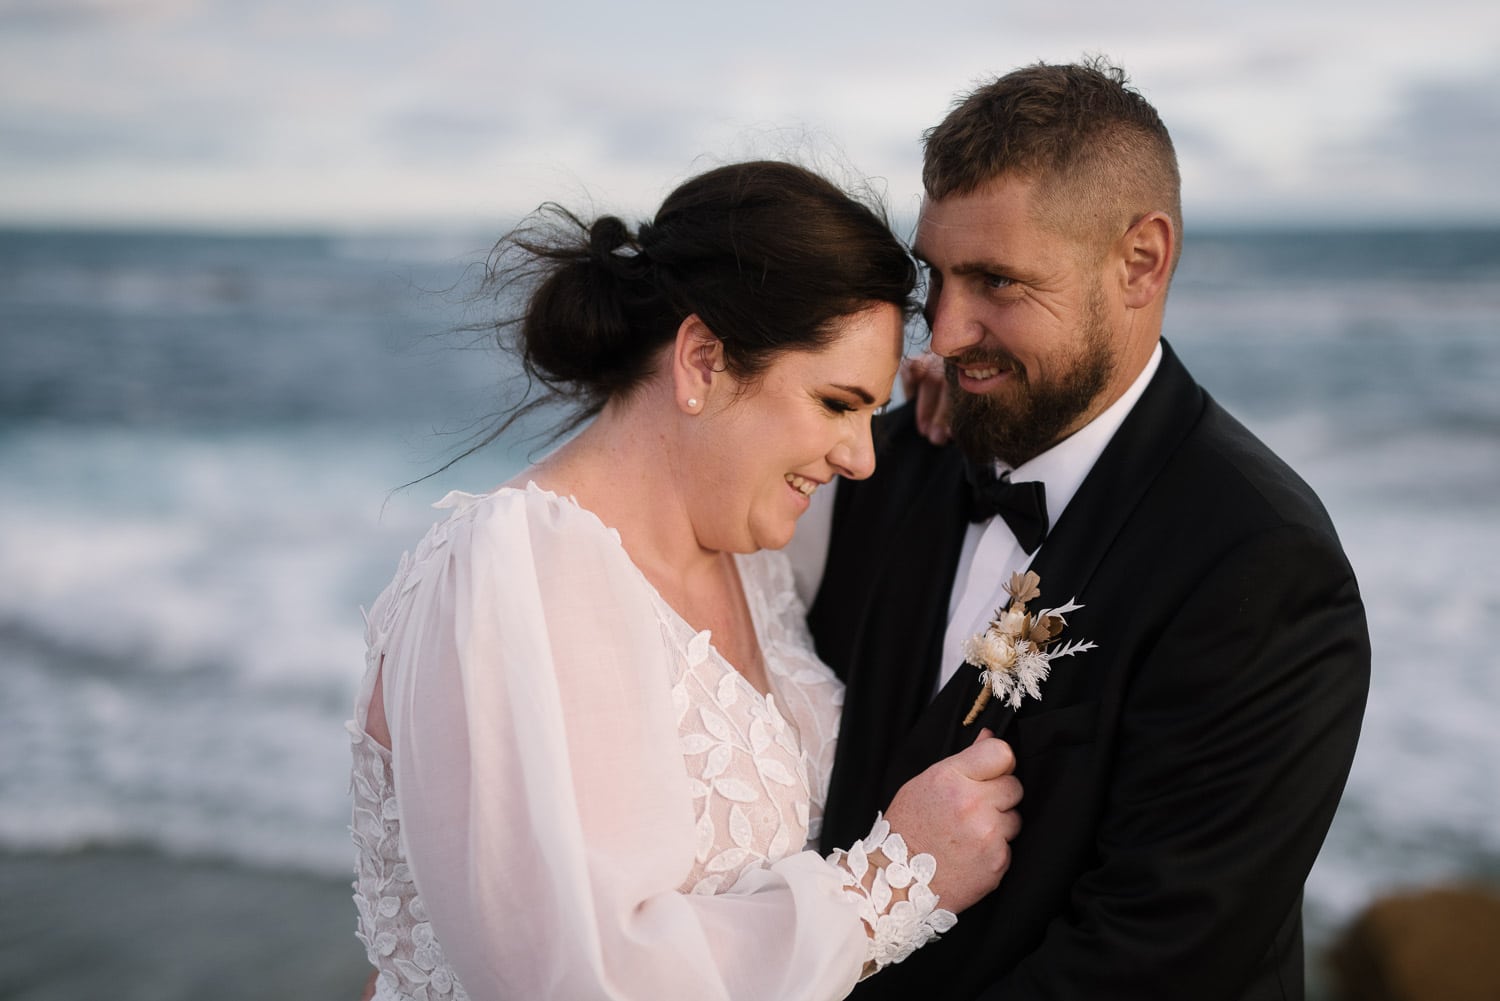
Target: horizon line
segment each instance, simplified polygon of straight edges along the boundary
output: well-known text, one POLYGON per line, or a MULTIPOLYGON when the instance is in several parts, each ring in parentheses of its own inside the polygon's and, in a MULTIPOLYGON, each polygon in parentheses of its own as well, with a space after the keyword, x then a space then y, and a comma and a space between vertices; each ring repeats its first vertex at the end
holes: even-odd
MULTIPOLYGON (((65 218, 45 219, 0 217, 0 234, 129 234, 144 235, 253 238, 372 237, 444 237, 489 234, 491 241, 516 226, 525 216, 484 221, 435 218, 429 221, 391 220, 381 222, 351 223, 328 220, 282 220, 258 222, 226 219, 183 220, 91 219, 65 218)), ((1183 234, 1189 238, 1195 233, 1219 235, 1283 232, 1338 233, 1478 232, 1500 230, 1500 216, 1456 218, 1448 216, 1413 217, 1409 216, 1297 218, 1268 216, 1252 219, 1224 215, 1186 222, 1183 234)), ((892 215, 890 222, 898 234, 916 219, 892 215)))

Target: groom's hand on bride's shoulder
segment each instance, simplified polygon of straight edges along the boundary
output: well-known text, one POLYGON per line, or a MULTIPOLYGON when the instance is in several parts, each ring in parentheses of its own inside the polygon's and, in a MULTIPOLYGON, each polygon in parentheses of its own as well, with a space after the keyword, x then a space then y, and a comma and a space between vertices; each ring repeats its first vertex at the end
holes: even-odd
POLYGON ((951 438, 952 391, 947 382, 943 358, 929 351, 903 360, 900 373, 904 398, 913 401, 915 422, 918 432, 935 445, 945 445, 951 438))
POLYGON ((899 789, 885 814, 893 830, 901 834, 912 853, 930 852, 937 861, 937 872, 930 885, 943 907, 956 912, 970 906, 998 886, 1010 863, 1009 843, 1020 832, 1021 820, 1016 809, 1022 797, 1022 786, 1014 774, 1015 758, 1010 746, 984 729, 971 746, 930 766, 899 789))

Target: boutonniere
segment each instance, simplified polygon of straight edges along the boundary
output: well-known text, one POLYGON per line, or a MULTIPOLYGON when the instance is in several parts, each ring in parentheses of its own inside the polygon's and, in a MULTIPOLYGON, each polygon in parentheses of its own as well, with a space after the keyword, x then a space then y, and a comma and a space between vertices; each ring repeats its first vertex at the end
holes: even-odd
POLYGON ((1040 685, 1049 675, 1051 661, 1095 648, 1095 643, 1075 640, 1056 646, 1057 639, 1066 625, 1065 615, 1084 606, 1071 602, 1032 614, 1027 612, 1027 603, 1040 597, 1038 573, 1027 571, 1014 574, 1004 588, 1012 599, 997 612, 985 629, 964 642, 962 650, 966 663, 979 668, 983 688, 962 724, 968 726, 974 721, 993 695, 1008 702, 1012 709, 1019 708, 1024 695, 1041 700, 1040 685))

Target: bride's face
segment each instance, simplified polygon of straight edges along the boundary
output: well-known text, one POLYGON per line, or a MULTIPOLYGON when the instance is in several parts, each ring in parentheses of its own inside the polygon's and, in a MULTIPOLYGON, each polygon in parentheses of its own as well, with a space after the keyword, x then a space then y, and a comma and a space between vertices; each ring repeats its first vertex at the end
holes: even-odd
POLYGON ((807 510, 811 493, 828 485, 836 475, 862 480, 873 472, 875 463, 871 429, 871 417, 888 402, 900 359, 903 340, 903 318, 897 306, 882 303, 842 320, 835 338, 819 350, 789 351, 776 358, 756 382, 704 417, 704 440, 696 462, 694 520, 699 542, 708 549, 741 552, 782 547, 790 540, 798 517, 807 510))

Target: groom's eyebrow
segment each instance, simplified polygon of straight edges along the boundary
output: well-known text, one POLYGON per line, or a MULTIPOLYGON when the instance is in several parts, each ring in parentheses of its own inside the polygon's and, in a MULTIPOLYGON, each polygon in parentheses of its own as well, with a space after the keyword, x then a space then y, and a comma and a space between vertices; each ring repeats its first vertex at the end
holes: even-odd
POLYGON ((994 259, 980 259, 958 262, 951 266, 950 271, 954 276, 985 275, 1012 275, 1017 269, 994 259))
MULTIPOLYGON (((952 275, 961 276, 977 274, 983 275, 990 274, 1007 274, 1011 269, 995 260, 971 260, 953 264, 948 270, 952 275)), ((918 248, 913 248, 911 254, 921 266, 929 270, 939 270, 918 248)))

